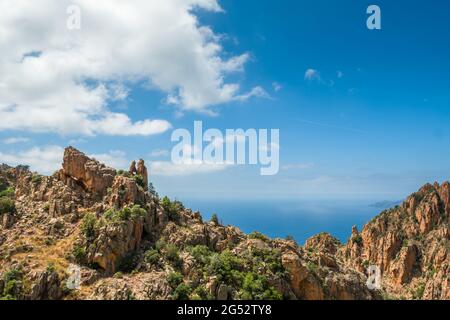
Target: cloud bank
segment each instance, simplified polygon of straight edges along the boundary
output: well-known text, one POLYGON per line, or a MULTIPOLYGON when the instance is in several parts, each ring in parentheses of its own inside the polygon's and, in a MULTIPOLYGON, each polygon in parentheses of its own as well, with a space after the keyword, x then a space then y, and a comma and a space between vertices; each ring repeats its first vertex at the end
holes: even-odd
POLYGON ((255 96, 265 97, 264 89, 257 87, 247 93, 240 91, 239 84, 226 82, 227 75, 236 72, 242 72, 249 57, 248 53, 222 58, 225 54, 218 36, 208 27, 200 24, 194 12, 199 9, 219 13, 223 11, 216 0, 135 0, 131 1, 113 0, 42 0, 38 1, 20 0, 2 0, 0 7, 0 130, 22 130, 36 132, 56 132, 60 134, 105 135, 150 135, 164 132, 172 126, 168 121, 155 119, 132 119, 127 114, 113 111, 114 103, 126 102, 132 86, 139 85, 164 92, 167 96, 166 101, 182 110, 205 111, 212 106, 232 101, 242 101, 255 96), (70 30, 67 26, 67 18, 74 18, 66 12, 72 4, 80 9, 80 29, 70 30))

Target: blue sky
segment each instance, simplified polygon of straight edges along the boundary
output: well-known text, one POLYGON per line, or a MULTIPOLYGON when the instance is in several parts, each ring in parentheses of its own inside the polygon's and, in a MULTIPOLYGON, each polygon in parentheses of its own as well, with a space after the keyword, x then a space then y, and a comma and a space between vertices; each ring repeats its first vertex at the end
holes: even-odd
MULTIPOLYGON (((105 107, 89 117, 93 122, 103 118, 106 111, 126 115, 132 123, 112 132, 108 129, 98 129, 103 123, 94 122, 87 124, 98 128, 88 133, 76 130, 77 124, 63 117, 66 109, 54 121, 66 121, 71 130, 64 130, 57 124, 0 125, 0 161, 14 164, 21 162, 30 164, 37 170, 51 171, 58 167, 60 148, 70 144, 112 165, 126 167, 129 160, 143 157, 152 168, 150 176, 160 193, 183 199, 207 198, 236 199, 340 199, 395 200, 404 197, 427 182, 449 180, 450 132, 450 78, 449 3, 442 1, 432 4, 426 1, 375 1, 382 11, 382 30, 367 30, 365 9, 373 2, 361 1, 267 1, 208 0, 201 5, 192 0, 193 6, 171 16, 175 25, 181 18, 198 18, 198 23, 190 26, 193 31, 202 34, 201 27, 209 26, 209 34, 203 38, 222 47, 212 55, 224 60, 243 57, 229 73, 223 65, 216 75, 226 83, 239 84, 239 90, 221 101, 216 95, 217 90, 202 83, 204 68, 201 59, 190 62, 191 49, 188 43, 180 45, 182 39, 163 37, 159 41, 173 41, 174 50, 165 51, 160 67, 169 61, 167 69, 152 66, 146 59, 154 59, 152 48, 145 40, 147 29, 143 27, 137 38, 151 49, 130 45, 131 50, 148 50, 148 55, 141 56, 120 54, 124 58, 113 74, 86 71, 80 75, 71 69, 77 81, 83 79, 85 87, 95 87, 103 83, 111 92, 112 83, 127 93, 124 99, 105 98, 105 107), (279 128, 281 170, 277 176, 261 177, 256 166, 237 166, 218 171, 201 170, 174 175, 170 173, 169 152, 174 144, 169 140, 172 130, 178 128, 192 129, 194 120, 202 120, 205 128, 279 128), (163 125, 150 134, 144 134, 132 124, 147 119, 156 119, 170 123, 170 128, 163 125), (168 103, 169 98, 181 87, 193 96, 201 93, 204 102, 196 104, 178 92, 177 103, 168 103), (139 74, 139 58, 148 70, 145 74, 139 74), (136 68, 132 78, 123 68, 129 64, 130 69, 136 68), (264 90, 264 94, 250 94, 255 87, 264 90), (131 135, 120 134, 122 129, 138 132, 131 135), (155 161, 163 165, 152 167, 155 161)), ((34 51, 43 53, 32 60, 53 64, 51 51, 71 55, 50 41, 46 47, 18 32, 15 39, 9 38, 0 43, 0 51, 6 52, 9 42, 21 40, 16 51, 7 53, 0 68, 1 79, 9 79, 8 70, 15 70, 18 55, 34 51)), ((24 104, 23 108, 41 108, 41 104, 27 105, 19 81, 3 82, 19 92, 0 101, 0 113, 5 112, 0 123, 16 119, 7 106, 24 104)), ((82 28, 91 34, 89 17, 95 13, 83 0, 74 2, 80 4, 87 26, 82 28)), ((126 34, 125 41, 110 42, 116 47, 133 43, 135 33, 126 34)), ((65 98, 48 95, 44 103, 65 104, 65 98)), ((44 24, 47 19, 29 18, 31 24, 44 24)), ((25 9, 15 15, 34 11, 24 3, 25 9)), ((139 11, 152 14, 153 6, 139 11)), ((35 89, 42 95, 45 90, 37 85, 35 89)), ((46 79, 46 68, 38 75, 46 79)), ((48 37, 58 39, 52 32, 48 31, 48 37)), ((219 84, 220 93, 226 92, 223 85, 219 84)), ((143 1, 136 1, 135 6, 143 5, 143 1)), ((11 11, 3 10, 7 18, 11 11)))

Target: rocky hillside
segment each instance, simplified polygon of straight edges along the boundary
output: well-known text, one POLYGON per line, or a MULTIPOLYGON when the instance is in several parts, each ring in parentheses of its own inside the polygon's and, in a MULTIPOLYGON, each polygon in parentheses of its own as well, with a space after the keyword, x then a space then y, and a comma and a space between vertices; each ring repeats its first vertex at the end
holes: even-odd
POLYGON ((3 164, 0 169, 0 299, 380 299, 388 297, 414 299, 450 299, 450 292, 448 282, 450 193, 449 184, 426 186, 412 196, 401 206, 383 213, 365 226, 360 234, 355 228, 348 244, 343 244, 328 234, 320 234, 308 240, 304 246, 300 246, 290 239, 270 239, 257 232, 247 235, 235 227, 221 225, 216 216, 210 221, 203 221, 201 214, 185 208, 182 203, 159 197, 148 183, 149 179, 144 161, 133 162, 127 172, 114 170, 70 147, 65 150, 62 168, 49 177, 39 175, 22 166, 13 168, 3 164), (383 290, 371 291, 366 286, 366 266, 379 265, 383 273, 383 290))

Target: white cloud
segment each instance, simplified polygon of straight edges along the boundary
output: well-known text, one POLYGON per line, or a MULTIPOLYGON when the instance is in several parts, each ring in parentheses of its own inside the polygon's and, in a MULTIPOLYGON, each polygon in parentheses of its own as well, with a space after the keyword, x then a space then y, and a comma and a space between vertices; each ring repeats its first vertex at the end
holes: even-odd
POLYGON ((217 164, 197 163, 193 162, 189 163, 174 164, 173 162, 167 161, 156 161, 150 163, 150 170, 152 175, 159 176, 186 176, 190 175, 210 173, 222 171, 232 166, 227 164, 217 164))
POLYGON ((11 137, 3 140, 3 143, 6 144, 15 144, 29 142, 30 140, 29 138, 23 137, 11 137))
POLYGON ((321 77, 319 71, 314 69, 307 69, 304 76, 305 80, 310 81, 321 81, 321 77))
POLYGON ((167 121, 145 119, 134 123, 126 114, 111 111, 111 102, 126 101, 131 85, 144 83, 146 88, 159 89, 168 95, 167 101, 183 110, 203 111, 209 107, 227 102, 265 96, 264 92, 259 86, 247 93, 240 93, 240 84, 227 82, 226 77, 229 73, 242 72, 249 57, 248 53, 223 58, 224 51, 220 43, 221 39, 208 27, 200 24, 192 9, 201 9, 213 12, 222 12, 217 0, 136 0, 132 1, 112 0, 42 0, 38 1, 20 0, 1 0, 0 5, 0 130, 12 129, 39 132, 57 132, 63 134, 149 135, 163 132, 171 127, 167 121), (81 8, 81 30, 69 30, 66 26, 69 15, 65 12, 70 4, 81 8))
POLYGON ((126 157, 126 156, 125 152, 118 150, 112 150, 107 153, 99 154, 92 154, 88 155, 88 156, 97 160, 102 163, 103 163, 108 166, 117 169, 128 169, 131 162, 126 157))
POLYGON ((277 92, 281 90, 283 88, 282 85, 277 82, 273 82, 272 85, 273 88, 275 92, 277 92))
POLYGON ((233 100, 241 101, 245 101, 253 97, 268 99, 271 99, 271 97, 263 88, 258 86, 258 87, 253 88, 251 91, 245 94, 239 95, 233 98, 233 100))
MULTIPOLYGON (((54 145, 47 145, 49 146, 34 147, 30 149, 21 151, 4 153, 5 152, 0 152, 0 163, 5 163, 12 166, 22 165, 26 165, 30 166, 30 169, 42 174, 50 174, 62 167, 64 148, 54 145)), ((89 158, 93 158, 113 168, 118 168, 127 169, 131 162, 126 158, 126 154, 122 151, 118 150, 112 150, 107 153, 97 154, 88 154, 89 158)))
POLYGON ((46 146, 42 147, 34 147, 30 149, 18 152, 8 153, 0 152, 0 162, 5 163, 9 165, 15 166, 20 165, 26 165, 30 166, 31 170, 36 171, 43 174, 51 174, 56 170, 61 167, 63 157, 64 149, 58 146, 46 146))
POLYGON ((338 70, 337 73, 337 77, 339 78, 343 78, 344 74, 343 72, 338 70))

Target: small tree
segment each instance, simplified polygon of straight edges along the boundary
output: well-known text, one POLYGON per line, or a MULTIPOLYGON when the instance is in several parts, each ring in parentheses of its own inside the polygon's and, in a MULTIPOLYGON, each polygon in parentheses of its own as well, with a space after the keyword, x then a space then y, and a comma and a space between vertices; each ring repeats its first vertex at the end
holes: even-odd
POLYGON ((212 221, 215 225, 219 225, 219 219, 216 213, 214 213, 211 218, 211 223, 212 221))

